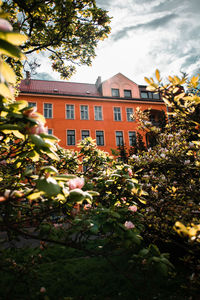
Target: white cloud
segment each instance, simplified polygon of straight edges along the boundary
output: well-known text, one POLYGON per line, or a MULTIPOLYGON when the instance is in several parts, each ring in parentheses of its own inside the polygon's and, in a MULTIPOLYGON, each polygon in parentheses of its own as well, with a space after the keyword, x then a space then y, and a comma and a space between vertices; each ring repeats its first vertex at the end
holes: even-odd
MULTIPOLYGON (((162 74, 166 75, 179 73, 182 70, 186 72, 195 72, 200 66, 199 48, 200 30, 200 20, 197 11, 199 12, 200 4, 200 0, 107 0, 97 0, 98 5, 109 11, 109 15, 113 17, 111 24, 112 30, 111 34, 108 39, 100 43, 96 51, 97 57, 94 59, 92 67, 81 66, 77 68, 77 72, 69 81, 94 83, 99 75, 104 80, 120 72, 134 81, 139 84, 144 84, 143 76, 151 76, 155 69, 159 68, 162 74)), ((51 71, 51 67, 46 65, 40 68, 40 72, 47 72, 57 80, 60 78, 56 73, 51 71)))

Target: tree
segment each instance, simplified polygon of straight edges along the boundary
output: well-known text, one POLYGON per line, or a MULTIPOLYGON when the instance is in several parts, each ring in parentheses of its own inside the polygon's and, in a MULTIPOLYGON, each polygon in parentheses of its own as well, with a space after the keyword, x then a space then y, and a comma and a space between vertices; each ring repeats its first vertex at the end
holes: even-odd
MULTIPOLYGON (((14 30, 27 35, 28 39, 21 47, 23 53, 27 56, 35 52, 48 51, 53 70, 58 71, 62 78, 69 78, 75 71, 75 64, 80 65, 82 64, 91 65, 92 60, 95 56, 95 48, 100 40, 106 39, 110 31, 109 23, 110 18, 105 10, 97 7, 95 0, 46 0, 28 0, 24 1, 18 0, 10 0, 4 1, 2 7, 5 12, 9 13, 11 22, 14 30)), ((9 58, 10 64, 14 62, 9 58)))

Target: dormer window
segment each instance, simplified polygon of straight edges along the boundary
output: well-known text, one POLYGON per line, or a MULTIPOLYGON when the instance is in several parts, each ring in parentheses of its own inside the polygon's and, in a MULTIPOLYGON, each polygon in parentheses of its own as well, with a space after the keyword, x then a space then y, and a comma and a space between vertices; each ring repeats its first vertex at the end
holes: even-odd
POLYGON ((120 96, 119 93, 119 89, 115 89, 113 88, 111 89, 112 95, 112 97, 119 97, 120 96))
POLYGON ((131 90, 124 90, 124 97, 127 98, 132 98, 132 95, 131 90))

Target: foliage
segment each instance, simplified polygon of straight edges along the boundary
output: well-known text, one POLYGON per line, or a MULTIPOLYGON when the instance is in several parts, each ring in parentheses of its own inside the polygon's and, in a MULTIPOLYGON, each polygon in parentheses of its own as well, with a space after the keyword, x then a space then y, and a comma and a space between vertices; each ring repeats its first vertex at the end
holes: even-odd
MULTIPOLYGON (((33 0, 24 1, 11 0, 7 1, 3 1, 3 10, 9 14, 13 29, 28 36, 28 40, 20 46, 28 59, 28 55, 35 52, 47 51, 49 58, 52 63, 53 70, 59 72, 62 78, 69 78, 75 71, 75 65, 86 64, 91 65, 92 60, 95 56, 95 49, 99 41, 105 39, 108 35, 110 31, 109 23, 110 19, 105 10, 97 7, 96 2, 92 0, 88 1, 80 1, 58 0, 51 1, 47 0, 43 1, 33 0), (66 66, 66 60, 68 63, 66 66)), ((13 65, 13 60, 9 60, 13 65)))

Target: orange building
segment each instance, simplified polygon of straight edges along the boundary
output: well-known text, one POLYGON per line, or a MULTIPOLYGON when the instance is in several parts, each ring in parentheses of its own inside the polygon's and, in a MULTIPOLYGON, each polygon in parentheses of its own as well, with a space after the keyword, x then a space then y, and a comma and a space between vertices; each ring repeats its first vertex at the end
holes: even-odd
POLYGON ((28 100, 30 106, 36 106, 38 112, 44 115, 46 119, 49 133, 53 134, 59 138, 61 147, 74 149, 79 141, 84 138, 90 136, 95 139, 99 148, 108 152, 112 149, 116 149, 119 145, 124 144, 128 147, 134 145, 136 138, 138 124, 131 117, 138 106, 143 110, 151 109, 152 121, 156 121, 159 116, 161 111, 166 111, 166 107, 159 94, 155 94, 146 90, 146 86, 138 85, 120 73, 107 80, 102 82, 99 76, 95 84, 76 83, 61 81, 49 81, 26 79, 21 81, 18 99, 28 100))

